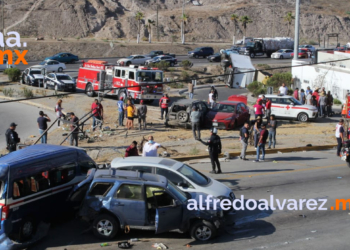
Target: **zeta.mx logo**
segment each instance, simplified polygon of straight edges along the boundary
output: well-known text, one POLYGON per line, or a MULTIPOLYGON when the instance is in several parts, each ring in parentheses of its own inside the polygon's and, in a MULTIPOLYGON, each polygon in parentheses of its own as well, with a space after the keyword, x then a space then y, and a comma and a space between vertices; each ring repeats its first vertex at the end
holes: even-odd
MULTIPOLYGON (((20 63, 21 62, 23 62, 23 64, 28 64, 24 57, 28 51, 29 50, 24 50, 21 52, 18 50, 14 50, 14 53, 10 50, 6 50, 4 51, 0 51, 0 64, 3 64, 5 55, 7 55, 8 60, 7 64, 13 64, 13 60, 14 54, 18 57, 14 64, 16 65, 20 63)), ((24 48, 27 47, 27 43, 25 42, 24 41, 22 45, 20 40, 20 36, 19 32, 11 31, 7 33, 6 45, 11 48, 16 47, 20 48, 23 46, 24 48)), ((5 46, 5 41, 3 33, 0 32, 0 47, 4 48, 5 46)))

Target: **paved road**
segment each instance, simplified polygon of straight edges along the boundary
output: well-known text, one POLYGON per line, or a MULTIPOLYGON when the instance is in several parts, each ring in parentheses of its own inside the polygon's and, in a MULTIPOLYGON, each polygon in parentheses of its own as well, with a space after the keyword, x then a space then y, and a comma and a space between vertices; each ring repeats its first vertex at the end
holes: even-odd
MULTIPOLYGON (((254 163, 250 160, 246 162, 236 159, 222 163, 223 174, 211 176, 232 188, 237 198, 252 199, 258 202, 259 198, 270 200, 270 194, 282 201, 286 199, 315 199, 329 199, 324 207, 328 209, 327 211, 309 211, 304 204, 293 211, 288 211, 286 204, 284 209, 273 210, 271 205, 265 210, 255 209, 251 211, 247 210, 237 212, 236 227, 228 226, 219 232, 219 236, 206 244, 194 242, 186 235, 175 233, 168 233, 155 235, 151 232, 132 230, 127 236, 123 233, 119 234, 116 240, 126 240, 132 238, 145 239, 149 242, 134 243, 133 249, 151 249, 152 244, 162 242, 172 249, 184 249, 184 245, 188 244, 192 245, 192 249, 210 250, 215 249, 269 249, 277 250, 330 249, 348 250, 348 227, 350 220, 349 211, 333 211, 329 208, 335 204, 335 199, 349 198, 350 176, 350 169, 336 156, 334 150, 328 151, 290 153, 266 155, 266 162, 254 163)), ((59 250, 63 249, 76 250, 80 249, 91 250, 101 249, 99 244, 105 242, 96 239, 90 231, 85 231, 89 226, 79 221, 66 219, 53 224, 48 236, 38 244, 30 248, 37 250, 59 250)), ((204 161, 191 165, 209 176, 210 164, 204 161)), ((116 249, 116 242, 110 242, 111 246, 103 249, 116 249)), ((323 202, 319 201, 317 207, 323 202)), ((278 207, 275 201, 274 207, 278 207)))

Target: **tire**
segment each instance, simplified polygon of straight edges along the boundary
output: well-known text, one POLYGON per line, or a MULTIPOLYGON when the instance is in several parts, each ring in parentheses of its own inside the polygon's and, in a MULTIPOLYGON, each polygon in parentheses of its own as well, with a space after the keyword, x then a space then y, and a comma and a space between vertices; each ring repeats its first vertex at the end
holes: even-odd
POLYGON ((298 116, 298 121, 303 122, 307 122, 309 119, 308 115, 305 113, 300 113, 298 116))
POLYGON ((209 240, 215 236, 217 232, 217 230, 214 225, 210 222, 206 221, 197 221, 191 226, 190 233, 191 237, 196 240, 201 241, 205 241, 209 240))
POLYGON ((250 58, 255 58, 255 54, 253 53, 251 53, 250 56, 250 58))
POLYGON ((58 72, 63 72, 63 68, 61 67, 59 67, 58 70, 58 72))
POLYGON ((93 88, 91 84, 89 83, 86 87, 86 88, 85 92, 87 96, 92 97, 96 96, 95 95, 95 91, 94 93, 93 88))
POLYGON ((131 64, 131 62, 129 60, 127 63, 126 61, 126 66, 130 66, 131 64))
POLYGON ((280 59, 284 59, 284 58, 281 54, 280 59))
POLYGON ((93 232, 95 236, 101 239, 108 240, 112 239, 115 237, 119 230, 119 223, 115 218, 110 215, 106 214, 102 214, 97 216, 93 222, 93 232))
POLYGON ((36 224, 35 219, 34 219, 31 217, 26 217, 22 222, 19 231, 19 236, 18 236, 20 241, 25 241, 32 238, 34 236, 36 229, 36 224))
POLYGON ((194 58, 198 59, 200 57, 197 55, 195 55, 194 58))
POLYGON ((187 122, 189 118, 189 114, 185 111, 179 111, 177 114, 177 120, 181 123, 185 123, 187 122))

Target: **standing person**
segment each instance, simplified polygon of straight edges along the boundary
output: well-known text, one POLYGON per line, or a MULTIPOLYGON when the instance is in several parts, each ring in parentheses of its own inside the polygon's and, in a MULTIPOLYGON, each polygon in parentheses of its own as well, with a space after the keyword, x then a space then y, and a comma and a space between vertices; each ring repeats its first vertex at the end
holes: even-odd
POLYGON ((265 155, 265 147, 266 141, 268 137, 268 131, 266 130, 266 126, 265 124, 261 124, 261 130, 259 138, 258 145, 256 151, 256 160, 252 161, 255 162, 264 161, 265 155), (259 157, 260 155, 260 149, 262 152, 261 158, 259 157))
POLYGON ((211 91, 215 91, 213 93, 213 98, 215 103, 218 99, 218 92, 216 88, 215 89, 214 85, 211 85, 211 87, 209 93, 211 93, 211 91))
POLYGON ((293 94, 294 98, 298 100, 299 100, 299 90, 300 89, 296 88, 293 94))
POLYGON ((218 156, 221 152, 222 147, 220 138, 217 134, 217 128, 213 128, 211 131, 211 135, 210 139, 206 142, 202 142, 204 141, 200 140, 201 144, 202 143, 207 146, 208 146, 208 149, 211 161, 212 167, 212 171, 209 172, 213 174, 218 174, 222 173, 218 156), (218 170, 217 172, 216 170, 216 165, 218 170))
POLYGON ((139 125, 139 130, 141 130, 141 127, 143 123, 143 129, 146 129, 146 122, 147 110, 147 106, 145 105, 143 100, 141 100, 140 103, 140 105, 137 110, 137 113, 139 125))
POLYGON ((117 103, 119 115, 118 120, 119 124, 117 125, 121 126, 125 126, 123 125, 124 115, 124 104, 123 97, 120 97, 120 99, 117 103))
POLYGON ((307 96, 310 92, 312 95, 312 91, 308 85, 306 92, 305 91, 306 95, 307 96))
POLYGON ((161 120, 163 120, 164 114, 165 112, 165 119, 167 116, 168 112, 168 108, 170 101, 170 100, 167 94, 164 93, 162 98, 160 99, 159 104, 159 105, 161 109, 161 120))
POLYGON ((215 103, 215 99, 214 90, 211 90, 211 91, 208 96, 208 103, 210 108, 213 108, 215 103))
POLYGON ((340 152, 342 147, 342 145, 344 141, 344 133, 345 131, 343 126, 344 122, 344 119, 340 119, 338 125, 337 123, 335 131, 335 135, 337 142, 337 156, 340 156, 340 152))
POLYGON ((39 111, 39 118, 37 120, 39 131, 40 135, 42 135, 41 139, 41 143, 44 144, 48 143, 47 142, 47 132, 44 131, 47 129, 47 122, 51 122, 50 118, 45 114, 44 113, 43 111, 39 111))
POLYGON ((278 94, 281 95, 287 95, 288 91, 288 87, 286 87, 285 83, 282 83, 282 85, 279 89, 278 94))
POLYGON ((255 149, 257 149, 258 141, 260 133, 261 126, 262 122, 262 117, 260 116, 258 116, 254 125, 253 131, 254 133, 254 145, 255 149))
POLYGON ((248 159, 246 157, 246 152, 248 144, 249 134, 249 123, 247 122, 245 122, 243 127, 241 128, 240 133, 240 139, 242 146, 241 154, 240 155, 240 159, 243 160, 247 161, 248 159))
POLYGON ((266 113, 265 111, 267 122, 269 122, 271 114, 271 104, 272 104, 270 99, 268 97, 266 100, 265 109, 266 113))
POLYGON ((137 148, 137 142, 135 141, 133 141, 131 145, 126 149, 125 153, 125 157, 135 156, 139 156, 137 148))
POLYGON ((155 142, 153 136, 149 136, 148 138, 148 142, 146 142, 143 148, 142 155, 144 157, 158 157, 158 153, 157 152, 158 148, 163 148, 164 150, 168 150, 160 144, 155 142))
POLYGON ((190 119, 192 124, 192 129, 193 135, 196 140, 200 140, 201 136, 200 131, 200 122, 201 114, 196 106, 193 106, 192 111, 190 115, 190 119), (197 135, 196 133, 197 130, 197 135))
MULTIPOLYGON (((62 112, 63 108, 62 107, 62 101, 63 100, 59 99, 55 107, 56 116, 59 118, 63 117, 64 120, 66 117, 62 112)), ((58 127, 60 127, 60 120, 58 120, 58 127)))
POLYGON ((97 120, 98 120, 100 124, 100 129, 102 129, 103 113, 103 107, 101 103, 99 103, 98 99, 95 99, 91 106, 91 110, 93 115, 93 123, 92 128, 93 126, 93 131, 95 131, 97 124, 96 126, 97 120))
POLYGON ((311 58, 311 51, 309 49, 307 52, 308 58, 311 58))
POLYGON ((326 98, 327 96, 327 116, 330 117, 332 116, 332 109, 333 101, 333 97, 330 91, 328 91, 326 98))
POLYGON ((309 105, 313 105, 313 101, 311 100, 313 100, 311 92, 308 92, 306 98, 306 104, 309 105))
POLYGON ((189 99, 193 99, 194 86, 192 82, 190 82, 189 81, 188 86, 189 99))
POLYGON ((304 89, 301 89, 300 94, 300 101, 304 106, 306 99, 305 93, 304 89))
POLYGON ((10 125, 10 126, 5 133, 6 138, 6 142, 7 146, 6 149, 10 152, 16 151, 17 147, 17 145, 20 141, 20 137, 19 139, 17 132, 15 130, 17 126, 17 124, 13 122, 10 125))
POLYGON ((126 107, 123 108, 126 110, 127 116, 127 121, 126 126, 128 130, 132 129, 133 127, 133 123, 135 111, 135 108, 130 99, 129 100, 128 98, 126 107))
POLYGON ((73 143, 77 148, 78 144, 78 139, 79 129, 78 124, 79 120, 72 111, 70 114, 71 122, 71 126, 70 126, 72 134, 71 133, 70 140, 70 145, 73 146, 73 143))
POLYGON ((327 99, 324 93, 322 92, 321 91, 320 97, 318 102, 320 109, 320 115, 323 117, 327 116, 326 115, 325 111, 327 103, 327 99))
POLYGON ((275 119, 275 115, 271 115, 271 116, 270 120, 268 124, 269 128, 268 135, 269 140, 268 149, 271 149, 271 143, 273 143, 273 148, 275 148, 276 140, 276 135, 277 121, 275 119))
POLYGON ((264 107, 262 106, 262 102, 260 99, 259 103, 254 105, 255 118, 260 117, 262 117, 264 113, 264 107))

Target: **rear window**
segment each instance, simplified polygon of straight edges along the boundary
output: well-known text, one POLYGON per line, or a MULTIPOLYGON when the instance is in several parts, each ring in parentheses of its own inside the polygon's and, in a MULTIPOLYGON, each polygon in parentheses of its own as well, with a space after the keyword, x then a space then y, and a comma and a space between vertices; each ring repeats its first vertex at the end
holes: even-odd
POLYGON ((113 186, 113 183, 94 183, 93 187, 91 188, 89 192, 89 196, 100 196, 105 197, 113 186))

